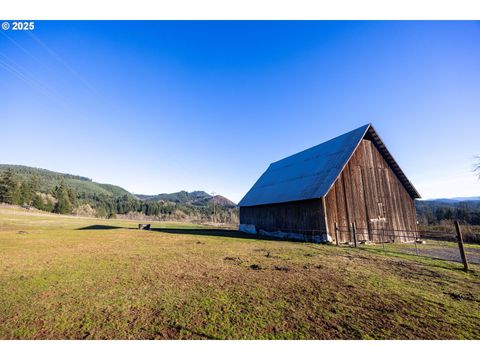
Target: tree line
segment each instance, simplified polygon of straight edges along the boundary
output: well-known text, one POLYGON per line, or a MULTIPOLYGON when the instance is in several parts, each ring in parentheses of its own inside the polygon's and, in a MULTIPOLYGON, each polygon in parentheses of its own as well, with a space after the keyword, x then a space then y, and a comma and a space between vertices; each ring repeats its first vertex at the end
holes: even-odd
POLYGON ((438 225, 443 223, 441 222, 457 220, 464 224, 475 225, 480 225, 480 201, 460 202, 451 204, 439 202, 424 201, 416 202, 417 215, 420 225, 438 225))
POLYGON ((71 212, 76 202, 76 194, 74 190, 66 186, 63 180, 48 193, 39 193, 40 183, 38 176, 34 175, 27 181, 20 182, 12 169, 7 169, 0 178, 0 201, 8 204, 26 206, 32 206, 41 210, 63 214, 67 214, 71 212))
POLYGON ((208 222, 213 221, 225 223, 238 223, 238 211, 236 207, 216 205, 215 212, 212 204, 201 206, 164 201, 151 201, 139 200, 130 195, 114 196, 77 191, 71 187, 67 186, 62 178, 59 183, 45 191, 45 184, 41 184, 39 177, 35 174, 28 178, 21 181, 13 169, 9 168, 0 175, 0 202, 14 205, 31 206, 40 210, 62 214, 82 214, 104 218, 113 218, 117 215, 139 214, 161 220, 183 220, 208 222))

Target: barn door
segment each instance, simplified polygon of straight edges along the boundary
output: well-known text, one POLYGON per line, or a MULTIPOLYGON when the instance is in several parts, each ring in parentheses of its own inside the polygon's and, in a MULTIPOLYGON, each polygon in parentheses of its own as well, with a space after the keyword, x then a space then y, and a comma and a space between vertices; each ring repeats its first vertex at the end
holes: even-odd
POLYGON ((357 226, 365 241, 377 242, 388 241, 390 235, 389 231, 388 210, 386 184, 386 170, 382 168, 378 167, 358 166, 359 175, 357 175, 361 182, 359 198, 364 208, 358 206, 359 216, 357 216, 357 225, 360 221, 361 226, 357 226))
MULTIPOLYGON (((388 235, 388 229, 385 215, 385 207, 383 201, 377 201, 376 205, 377 205, 373 212, 374 217, 373 215, 370 219, 370 225, 371 229, 372 237, 371 241, 380 243, 381 242, 385 242, 388 235)), ((381 200, 380 198, 376 200, 381 200)))
POLYGON ((352 216, 354 221, 356 225, 357 233, 357 240, 360 242, 365 242, 370 241, 369 225, 368 220, 368 208, 366 205, 366 192, 363 173, 364 171, 361 166, 357 165, 351 167, 352 174, 351 175, 351 187, 354 193, 354 200, 352 216))
POLYGON ((390 196, 388 188, 387 169, 378 167, 376 170, 377 198, 377 225, 378 241, 387 242, 393 241, 395 236, 392 226, 391 212, 390 205, 390 196))

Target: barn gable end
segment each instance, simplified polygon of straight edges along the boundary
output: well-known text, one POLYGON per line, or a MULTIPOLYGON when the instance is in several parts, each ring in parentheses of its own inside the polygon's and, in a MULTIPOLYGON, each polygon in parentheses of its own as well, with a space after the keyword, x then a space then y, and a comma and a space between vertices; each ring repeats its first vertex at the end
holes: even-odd
POLYGON ((350 230, 352 222, 356 224, 359 241, 370 241, 377 242, 383 239, 391 241, 410 237, 417 229, 415 208, 413 199, 401 181, 372 141, 363 139, 325 197, 325 208, 328 233, 333 240, 337 235, 339 242, 349 242, 351 238, 350 230), (335 235, 335 225, 340 229, 335 235))

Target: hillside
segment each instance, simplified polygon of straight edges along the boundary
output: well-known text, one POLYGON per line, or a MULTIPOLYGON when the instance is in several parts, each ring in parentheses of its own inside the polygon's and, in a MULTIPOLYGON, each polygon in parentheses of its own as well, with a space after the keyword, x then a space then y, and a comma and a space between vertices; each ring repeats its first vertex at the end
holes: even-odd
POLYGON ((235 203, 220 195, 213 196, 203 191, 195 191, 191 192, 183 191, 172 193, 163 193, 156 195, 149 195, 133 194, 119 186, 110 184, 104 184, 95 182, 88 177, 57 172, 45 169, 38 168, 20 165, 0 164, 0 176, 8 168, 13 169, 20 182, 29 181, 34 175, 39 178, 40 191, 45 192, 52 191, 63 179, 66 185, 72 188, 83 197, 90 197, 94 195, 99 195, 110 196, 115 198, 125 196, 144 201, 160 201, 171 202, 179 204, 190 205, 205 206, 211 203, 213 198, 215 198, 215 204, 225 206, 236 207, 235 203))
POLYGON ((184 191, 170 194, 161 194, 153 196, 145 195, 135 195, 116 185, 98 183, 87 177, 56 172, 48 170, 19 165, 0 165, 0 202, 16 205, 31 206, 44 211, 66 214, 74 213, 78 215, 104 217, 112 218, 118 215, 129 218, 199 222, 217 222, 234 224, 238 223, 238 209, 234 203, 222 196, 218 195, 214 197, 203 191, 188 192, 184 191))
POLYGON ((199 199, 192 204, 197 205, 206 206, 210 205, 215 204, 215 206, 234 207, 238 206, 235 203, 228 199, 220 195, 216 195, 208 198, 199 199))
POLYGON ((173 202, 179 204, 202 206, 207 206, 213 204, 215 201, 215 205, 219 205, 229 207, 234 207, 237 205, 230 200, 220 195, 213 196, 209 194, 204 191, 195 191, 191 192, 183 191, 173 193, 164 193, 156 195, 147 195, 135 194, 136 197, 141 200, 156 201, 166 201, 173 202))
POLYGON ((188 203, 192 203, 201 199, 208 198, 212 196, 203 191, 195 191, 191 192, 183 191, 172 193, 163 193, 156 195, 147 195, 135 194, 136 197, 141 200, 160 201, 169 201, 177 203, 182 203, 186 204, 188 203))
POLYGON ((35 174, 39 179, 39 190, 42 192, 50 192, 64 180, 65 184, 75 190, 79 194, 83 195, 85 197, 90 197, 94 195, 101 195, 115 197, 127 196, 133 198, 132 194, 126 190, 118 186, 109 184, 103 184, 92 181, 92 179, 82 176, 61 173, 48 170, 20 165, 16 165, 0 164, 0 176, 8 168, 13 169, 20 182, 29 181, 35 174))
POLYGON ((443 221, 459 220, 462 222, 472 225, 480 225, 480 201, 475 197, 470 198, 463 198, 424 200, 417 200, 415 203, 419 222, 423 225, 434 225, 439 224, 443 221))

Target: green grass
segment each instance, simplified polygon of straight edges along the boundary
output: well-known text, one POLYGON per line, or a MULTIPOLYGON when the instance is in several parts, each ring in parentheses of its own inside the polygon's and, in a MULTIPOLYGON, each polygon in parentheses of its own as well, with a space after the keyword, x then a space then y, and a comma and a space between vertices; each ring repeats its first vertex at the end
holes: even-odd
POLYGON ((378 247, 360 249, 252 238, 236 232, 187 224, 153 223, 154 231, 135 231, 137 222, 78 218, 0 209, 0 338, 11 339, 342 339, 480 339, 480 268, 474 265, 469 273, 462 272, 460 264, 382 250, 378 247))

